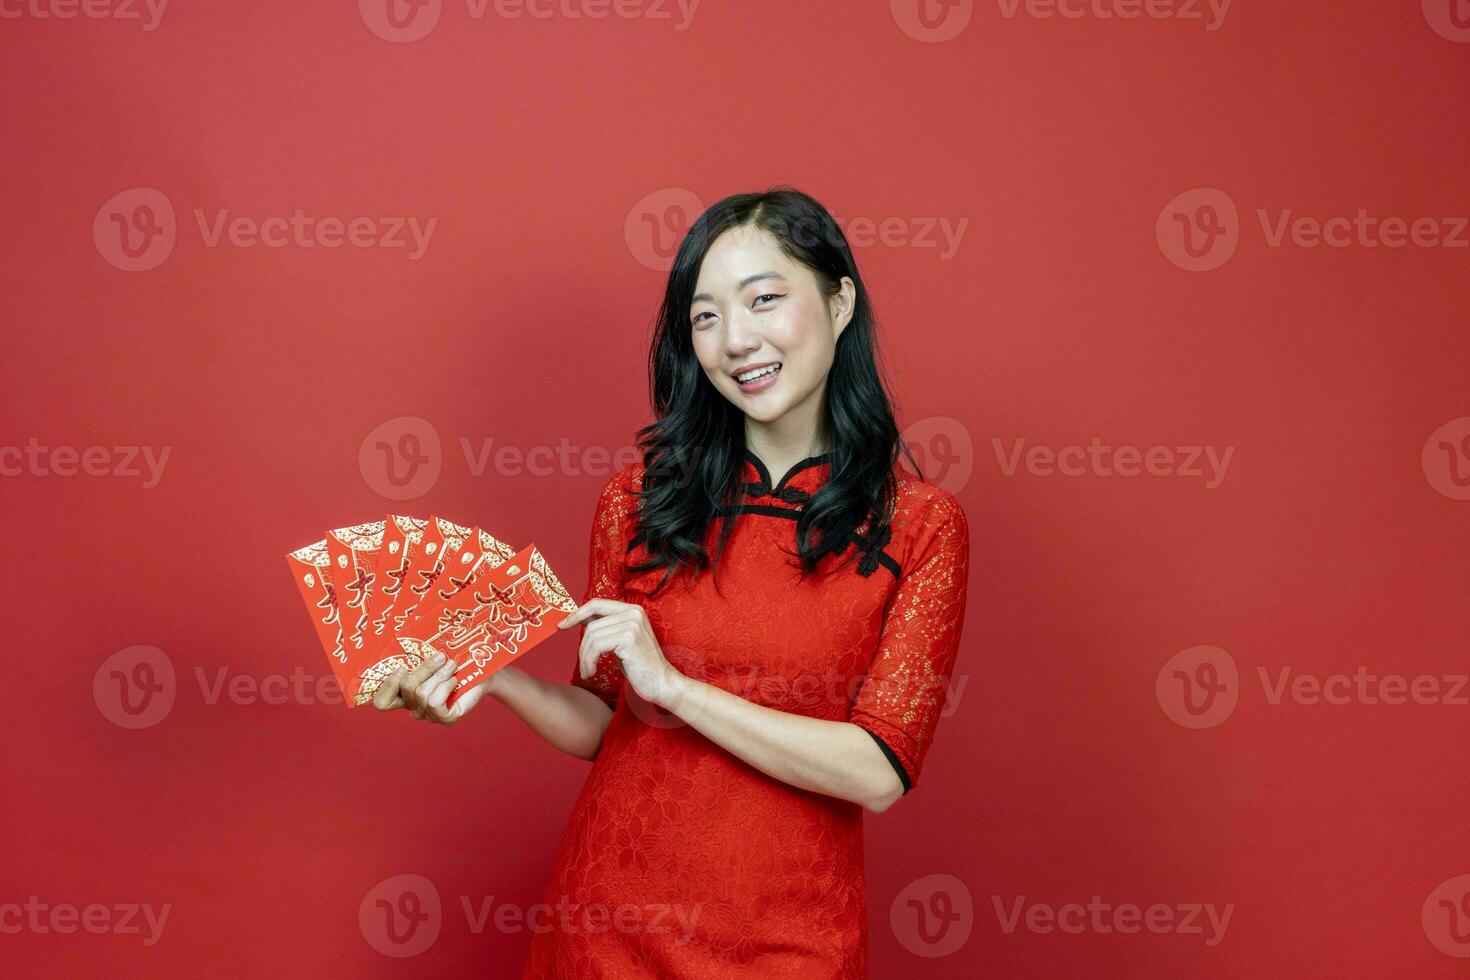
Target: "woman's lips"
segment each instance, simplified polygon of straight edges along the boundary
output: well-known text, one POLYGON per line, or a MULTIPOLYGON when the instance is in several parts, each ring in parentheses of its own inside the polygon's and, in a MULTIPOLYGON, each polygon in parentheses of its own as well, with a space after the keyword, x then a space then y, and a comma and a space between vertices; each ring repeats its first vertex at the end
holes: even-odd
POLYGON ((775 371, 766 374, 748 383, 742 383, 737 380, 737 385, 743 393, 757 393, 770 388, 775 384, 781 372, 781 368, 778 363, 775 371))

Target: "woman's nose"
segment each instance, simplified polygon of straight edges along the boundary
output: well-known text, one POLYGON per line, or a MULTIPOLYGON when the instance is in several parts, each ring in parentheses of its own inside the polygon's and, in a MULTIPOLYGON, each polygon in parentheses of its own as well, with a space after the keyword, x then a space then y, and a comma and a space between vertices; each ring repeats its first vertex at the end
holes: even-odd
POLYGON ((727 353, 733 356, 738 356, 751 350, 758 349, 761 343, 761 339, 744 310, 732 315, 727 321, 726 342, 727 353))

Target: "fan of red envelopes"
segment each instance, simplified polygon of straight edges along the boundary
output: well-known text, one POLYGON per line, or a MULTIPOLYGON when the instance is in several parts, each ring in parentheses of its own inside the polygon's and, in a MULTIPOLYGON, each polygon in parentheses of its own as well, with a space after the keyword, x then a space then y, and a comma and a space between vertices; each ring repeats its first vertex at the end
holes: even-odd
POLYGON ((414 668, 438 651, 457 663, 456 683, 446 705, 556 632, 558 621, 578 607, 534 545, 518 551, 481 528, 469 528, 440 517, 420 518, 387 514, 387 519, 328 531, 324 539, 287 554, 288 563, 349 708, 369 701, 383 680, 400 667, 414 668))

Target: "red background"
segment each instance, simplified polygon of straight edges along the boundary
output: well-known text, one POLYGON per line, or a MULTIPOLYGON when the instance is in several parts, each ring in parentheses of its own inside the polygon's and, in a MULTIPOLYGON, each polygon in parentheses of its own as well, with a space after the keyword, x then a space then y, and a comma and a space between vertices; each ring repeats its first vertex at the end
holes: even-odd
MULTIPOLYGON (((1435 949, 1419 913, 1437 885, 1469 871, 1464 706, 1270 703, 1256 673, 1449 675, 1467 670, 1470 503, 1440 493, 1419 460, 1431 432, 1467 414, 1466 249, 1270 246, 1257 215, 1449 217, 1468 213, 1470 47, 1434 32, 1418 2, 1234 4, 1219 30, 1176 18, 1050 20, 979 3, 966 30, 941 44, 910 37, 886 3, 704 1, 685 31, 673 18, 475 18, 451 2, 430 35, 408 44, 376 37, 352 3, 175 4, 153 32, 126 20, 0 19, 4 445, 172 447, 162 481, 20 472, 0 479, 6 527, 7 739, 0 902, 171 904, 160 943, 130 935, 0 933, 0 961, 11 976, 106 971, 144 975, 517 975, 531 935, 469 929, 458 900, 536 903, 586 764, 553 751, 490 701, 454 730, 318 703, 209 703, 196 677, 327 672, 282 557, 332 527, 397 513, 441 514, 534 540, 580 597, 592 507, 607 471, 561 465, 545 476, 469 472, 458 443, 621 448, 648 418, 644 369, 650 320, 664 283, 624 232, 683 188, 707 205, 727 194, 789 182, 851 219, 969 220, 957 252, 875 240, 854 250, 874 297, 904 425, 932 418, 958 454, 930 475, 956 481, 973 529, 972 577, 958 697, 914 794, 867 824, 872 976, 1463 976, 1467 962, 1435 949), (206 247, 192 214, 287 215, 437 217, 429 249, 206 247), (1226 479, 1005 474, 993 441, 1060 446, 1234 446, 1226 479), (1088 902, 1236 905, 1225 937, 1005 931, 994 904, 1088 902), (398 873, 427 876, 445 902, 441 936, 424 954, 397 960, 374 951, 357 922, 364 895, 398 873), (1194 731, 1169 720, 1154 683, 1170 656, 1203 643, 1224 648, 1239 666, 1239 706, 1218 726, 1194 731), (155 188, 177 209, 177 246, 154 270, 127 273, 108 262, 91 229, 100 207, 130 187, 155 188), (443 439, 442 476, 414 501, 385 500, 359 466, 358 447, 375 427, 403 415, 426 418, 443 439), (113 725, 91 694, 102 661, 134 644, 159 647, 177 670, 176 702, 165 719, 140 731, 113 725), (1222 189, 1240 209, 1239 250, 1209 273, 1179 269, 1154 234, 1170 199, 1200 186, 1222 189), (972 900, 971 936, 949 957, 920 957, 890 924, 890 907, 915 878, 958 877, 972 900)), ((526 658, 527 670, 564 681, 576 644, 560 637, 526 658)))

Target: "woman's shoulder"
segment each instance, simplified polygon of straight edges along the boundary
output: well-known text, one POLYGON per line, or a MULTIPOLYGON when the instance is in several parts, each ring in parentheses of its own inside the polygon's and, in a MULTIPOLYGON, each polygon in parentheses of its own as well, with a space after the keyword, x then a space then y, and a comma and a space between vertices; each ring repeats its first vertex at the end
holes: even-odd
POLYGON ((642 488, 644 465, 643 460, 636 460, 614 470, 605 482, 603 489, 604 493, 614 490, 638 490, 642 488))
POLYGON ((908 569, 938 551, 956 554, 959 561, 965 561, 969 548, 969 534, 967 517, 960 499, 952 492, 902 469, 897 469, 894 513, 890 525, 897 558, 902 568, 908 569))
POLYGON ((636 510, 637 494, 642 489, 644 465, 642 461, 638 460, 616 469, 606 479, 599 494, 597 509, 599 513, 615 514, 626 519, 636 510))
POLYGON ((962 503, 956 495, 943 487, 919 477, 903 468, 895 468, 896 491, 895 496, 896 512, 912 521, 917 521, 927 524, 939 524, 955 522, 965 523, 966 517, 962 503))

